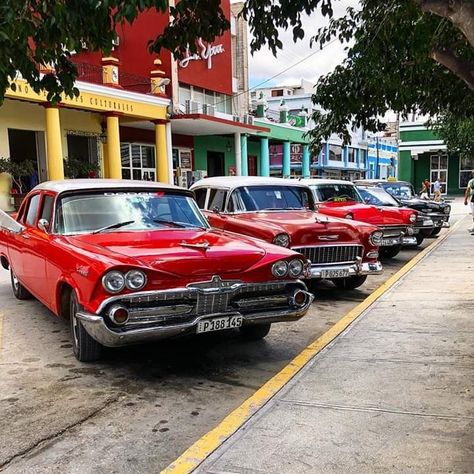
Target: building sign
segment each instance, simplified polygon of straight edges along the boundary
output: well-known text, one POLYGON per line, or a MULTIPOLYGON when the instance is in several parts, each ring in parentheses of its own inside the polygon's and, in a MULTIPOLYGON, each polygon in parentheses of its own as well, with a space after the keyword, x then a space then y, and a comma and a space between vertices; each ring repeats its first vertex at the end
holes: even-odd
MULTIPOLYGON (((166 105, 145 103, 138 101, 126 100, 96 93, 83 92, 81 91, 78 96, 71 98, 63 94, 60 105, 83 110, 89 110, 99 112, 114 112, 128 116, 134 117, 154 119, 166 119, 166 105)), ((27 82, 23 80, 14 80, 15 90, 11 89, 6 90, 5 98, 20 99, 42 103, 47 103, 47 91, 35 92, 27 82)))
POLYGON ((198 39, 197 42, 198 52, 194 54, 190 53, 189 49, 188 49, 185 57, 178 63, 181 68, 187 68, 191 61, 207 61, 207 69, 212 69, 213 64, 212 59, 214 56, 225 53, 225 50, 223 44, 205 44, 202 39, 198 39))

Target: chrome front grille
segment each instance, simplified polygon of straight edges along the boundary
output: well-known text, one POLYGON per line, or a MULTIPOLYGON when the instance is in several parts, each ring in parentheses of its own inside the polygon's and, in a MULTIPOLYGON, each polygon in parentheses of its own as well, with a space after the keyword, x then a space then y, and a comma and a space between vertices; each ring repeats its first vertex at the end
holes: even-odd
POLYGON ((289 302, 285 289, 293 287, 294 282, 280 281, 250 284, 239 281, 222 280, 215 276, 211 282, 202 282, 191 284, 186 287, 173 290, 139 292, 112 297, 103 302, 98 311, 107 314, 109 308, 114 304, 124 305, 129 311, 130 319, 123 329, 129 329, 133 327, 158 326, 167 326, 193 320, 197 316, 227 313, 265 311, 271 308, 288 306, 289 302))
POLYGON ((379 228, 383 233, 383 238, 388 238, 399 237, 403 235, 407 234, 407 226, 378 226, 379 228))
POLYGON ((364 249, 362 245, 326 245, 328 246, 300 247, 294 247, 293 250, 302 254, 314 264, 328 264, 351 263, 356 261, 358 257, 362 258, 364 249))

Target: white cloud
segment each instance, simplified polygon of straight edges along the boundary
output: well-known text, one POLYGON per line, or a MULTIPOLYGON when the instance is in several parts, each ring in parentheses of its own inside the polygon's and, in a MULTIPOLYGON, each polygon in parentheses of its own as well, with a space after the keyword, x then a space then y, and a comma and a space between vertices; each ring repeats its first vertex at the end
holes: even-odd
MULTIPOLYGON (((254 87, 299 61, 314 53, 312 56, 273 79, 267 85, 294 82, 299 82, 301 78, 314 82, 322 75, 327 74, 343 61, 346 56, 344 49, 347 44, 343 45, 337 41, 321 50, 316 44, 310 49, 310 39, 317 32, 318 28, 327 24, 327 20, 322 15, 318 9, 310 16, 305 15, 303 19, 303 26, 305 33, 304 39, 294 43, 291 30, 280 31, 280 38, 284 46, 282 51, 275 58, 268 48, 264 48, 249 57, 250 86, 254 87)), ((333 4, 336 17, 343 16, 348 6, 356 7, 360 4, 357 0, 341 0, 333 4)))

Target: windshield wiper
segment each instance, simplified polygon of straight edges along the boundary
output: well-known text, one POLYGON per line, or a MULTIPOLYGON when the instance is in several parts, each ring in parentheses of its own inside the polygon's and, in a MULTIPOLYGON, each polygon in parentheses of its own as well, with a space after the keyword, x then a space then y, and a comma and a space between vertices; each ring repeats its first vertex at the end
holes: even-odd
POLYGON ((184 228, 190 228, 188 227, 195 228, 205 228, 202 226, 195 225, 188 223, 178 222, 166 220, 164 219, 154 219, 152 220, 154 223, 168 225, 173 227, 184 228))
POLYGON ((278 211, 291 210, 301 210, 304 208, 296 207, 272 207, 270 208, 263 208, 258 210, 259 212, 261 211, 274 210, 278 211))
POLYGON ((103 232, 107 230, 115 229, 131 224, 135 222, 134 220, 130 220, 126 221, 120 222, 113 224, 109 225, 98 229, 92 232, 92 234, 97 234, 103 232))

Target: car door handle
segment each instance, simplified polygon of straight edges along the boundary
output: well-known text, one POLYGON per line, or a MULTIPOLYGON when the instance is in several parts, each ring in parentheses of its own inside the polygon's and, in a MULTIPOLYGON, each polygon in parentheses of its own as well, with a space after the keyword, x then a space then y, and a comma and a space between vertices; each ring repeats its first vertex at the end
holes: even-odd
POLYGON ((24 233, 21 234, 21 235, 23 239, 30 239, 29 235, 28 235, 24 233))

